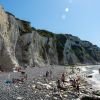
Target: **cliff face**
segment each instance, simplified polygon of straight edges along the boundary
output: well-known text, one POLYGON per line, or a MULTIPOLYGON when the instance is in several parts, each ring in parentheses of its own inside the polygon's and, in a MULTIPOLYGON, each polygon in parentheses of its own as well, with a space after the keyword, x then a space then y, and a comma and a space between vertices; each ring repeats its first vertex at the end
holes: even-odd
POLYGON ((60 42, 57 42, 58 59, 58 62, 61 64, 95 64, 99 62, 100 62, 100 48, 95 45, 94 45, 91 43, 87 41, 83 41, 81 40, 77 37, 70 35, 66 34, 64 35, 60 34, 62 35, 57 35, 57 40, 60 42))
POLYGON ((98 62, 100 62, 100 48, 99 48, 95 45, 94 45, 87 41, 83 41, 81 40, 77 37, 71 35, 65 34, 55 34, 51 32, 49 32, 45 30, 37 30, 31 27, 29 22, 21 20, 15 17, 15 16, 8 12, 5 12, 3 8, 0 5, 0 68, 3 69, 11 70, 13 67, 24 66, 35 66, 35 65, 39 66, 47 64, 63 64, 61 65, 70 64, 87 64, 85 63, 91 64, 95 64, 98 62))

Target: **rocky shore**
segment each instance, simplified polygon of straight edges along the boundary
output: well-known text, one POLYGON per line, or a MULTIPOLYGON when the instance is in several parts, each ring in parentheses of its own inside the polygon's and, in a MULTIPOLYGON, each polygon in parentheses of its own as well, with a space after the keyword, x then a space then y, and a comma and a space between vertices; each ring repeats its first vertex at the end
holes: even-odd
POLYGON ((92 88, 92 84, 90 84, 87 77, 86 78, 84 74, 82 74, 78 67, 72 68, 74 67, 67 66, 69 67, 61 66, 44 66, 46 67, 41 67, 27 68, 24 70, 23 70, 27 76, 27 80, 26 78, 23 82, 19 81, 14 83, 12 83, 12 79, 14 78, 17 79, 21 79, 21 72, 13 72, 5 73, 1 72, 0 77, 0 100, 99 100, 100 92, 100 91, 96 91, 92 88), (63 84, 61 83, 66 90, 65 91, 57 89, 57 80, 60 79, 62 73, 65 73, 66 78, 65 76, 66 82, 63 84), (74 89, 70 83, 70 78, 76 78, 78 75, 80 78, 79 83, 79 92, 78 92, 74 89), (46 71, 51 72, 49 71, 53 72, 47 77, 45 75, 46 71), (88 99, 89 98, 91 99, 88 99))

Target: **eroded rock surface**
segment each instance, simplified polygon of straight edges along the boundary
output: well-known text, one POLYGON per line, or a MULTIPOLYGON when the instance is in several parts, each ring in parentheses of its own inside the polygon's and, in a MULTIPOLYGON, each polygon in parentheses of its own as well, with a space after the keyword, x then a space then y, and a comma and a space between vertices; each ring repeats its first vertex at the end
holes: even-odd
POLYGON ((39 30, 31 27, 30 22, 25 21, 17 18, 12 14, 8 12, 5 12, 2 6, 0 6, 0 68, 3 69, 11 70, 13 67, 24 66, 42 66, 46 64, 59 64, 64 65, 71 64, 69 65, 76 64, 95 64, 99 62, 100 62, 100 48, 87 41, 83 41, 76 37, 69 34, 55 34, 51 32, 49 32, 45 30, 39 30))

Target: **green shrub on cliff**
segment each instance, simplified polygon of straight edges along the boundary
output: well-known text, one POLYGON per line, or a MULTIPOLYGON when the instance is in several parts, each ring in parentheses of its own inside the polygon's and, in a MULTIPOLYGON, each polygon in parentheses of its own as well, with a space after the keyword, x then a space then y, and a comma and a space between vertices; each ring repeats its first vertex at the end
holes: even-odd
POLYGON ((50 37, 50 38, 54 37, 54 34, 53 33, 46 30, 42 30, 38 29, 37 32, 42 36, 46 37, 50 37))

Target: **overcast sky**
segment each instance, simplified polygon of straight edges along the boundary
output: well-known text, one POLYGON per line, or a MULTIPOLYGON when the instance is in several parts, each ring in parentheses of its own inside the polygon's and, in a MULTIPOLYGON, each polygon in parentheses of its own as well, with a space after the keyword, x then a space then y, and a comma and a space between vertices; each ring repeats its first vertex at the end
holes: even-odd
POLYGON ((76 36, 80 37, 83 40, 87 40, 93 43, 94 44, 98 45, 100 48, 100 0, 0 0, 0 3, 4 6, 5 10, 10 12, 14 14, 17 17, 21 19, 23 19, 31 22, 32 26, 37 28, 44 29, 54 32, 59 33, 69 33, 76 36))

